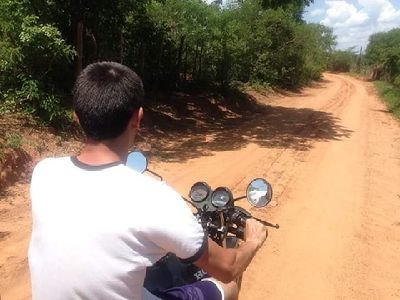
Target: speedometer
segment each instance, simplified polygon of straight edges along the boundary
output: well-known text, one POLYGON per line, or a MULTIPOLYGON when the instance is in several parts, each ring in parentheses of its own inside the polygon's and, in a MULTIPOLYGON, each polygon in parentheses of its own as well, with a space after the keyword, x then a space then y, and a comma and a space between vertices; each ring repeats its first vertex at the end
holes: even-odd
POLYGON ((218 187, 213 193, 211 197, 211 203, 212 203, 214 207, 219 208, 226 206, 230 201, 233 197, 232 194, 229 189, 222 187, 218 187))
POLYGON ((210 191, 210 188, 206 183, 202 182, 196 182, 191 188, 189 196, 193 202, 201 202, 207 199, 208 196, 210 191))

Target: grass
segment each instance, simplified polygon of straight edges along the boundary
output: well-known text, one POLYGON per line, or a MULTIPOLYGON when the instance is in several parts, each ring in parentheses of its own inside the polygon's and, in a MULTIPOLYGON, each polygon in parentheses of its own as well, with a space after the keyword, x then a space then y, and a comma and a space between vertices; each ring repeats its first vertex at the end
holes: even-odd
POLYGON ((395 87, 392 85, 386 82, 382 81, 376 81, 375 84, 376 87, 380 96, 387 104, 389 111, 395 115, 399 118, 400 118, 400 88, 395 87))
POLYGON ((12 134, 6 134, 5 139, 6 137, 5 143, 5 147, 7 148, 18 149, 21 147, 22 143, 22 137, 20 134, 14 133, 10 133, 12 134))

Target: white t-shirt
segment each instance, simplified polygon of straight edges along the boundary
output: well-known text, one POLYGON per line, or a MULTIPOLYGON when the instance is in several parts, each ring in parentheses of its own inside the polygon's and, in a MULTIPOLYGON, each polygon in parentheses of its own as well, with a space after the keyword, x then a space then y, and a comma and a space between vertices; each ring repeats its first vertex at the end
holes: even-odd
POLYGON ((192 261, 200 257, 207 245, 207 239, 200 224, 196 220, 189 208, 175 191, 163 183, 147 176, 136 172, 121 164, 116 163, 100 166, 88 166, 70 157, 44 159, 36 166, 32 178, 31 191, 33 222, 32 236, 29 251, 29 263, 31 275, 33 300, 78 299, 143 299, 142 288, 146 267, 151 265, 168 252, 175 253, 178 257, 192 261))

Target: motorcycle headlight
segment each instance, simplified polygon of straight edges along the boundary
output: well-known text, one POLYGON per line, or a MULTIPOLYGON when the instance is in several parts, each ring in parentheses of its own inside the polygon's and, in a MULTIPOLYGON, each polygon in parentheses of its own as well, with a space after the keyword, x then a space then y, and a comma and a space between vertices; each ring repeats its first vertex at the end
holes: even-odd
POLYGON ((230 190, 224 187, 220 187, 216 189, 215 190, 212 194, 211 198, 211 202, 214 207, 219 208, 226 206, 233 198, 232 194, 230 190))
POLYGON ((203 201, 206 200, 209 194, 211 189, 210 188, 206 183, 202 182, 196 182, 191 188, 189 195, 192 201, 198 203, 203 201))

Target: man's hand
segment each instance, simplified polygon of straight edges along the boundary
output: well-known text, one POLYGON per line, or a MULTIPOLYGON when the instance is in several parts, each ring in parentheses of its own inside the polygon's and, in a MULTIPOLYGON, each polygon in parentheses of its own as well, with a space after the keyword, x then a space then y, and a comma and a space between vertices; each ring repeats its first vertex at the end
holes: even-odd
POLYGON ((225 283, 227 283, 238 277, 247 267, 258 250, 267 238, 267 228, 261 223, 253 219, 246 219, 245 238, 245 242, 240 244, 238 248, 223 248, 209 238, 208 243, 208 250, 194 263, 199 267, 206 271, 213 277, 225 283))
POLYGON ((257 249, 260 248, 265 241, 268 235, 268 232, 267 227, 258 221, 254 219, 251 218, 246 220, 245 235, 244 235, 246 243, 247 242, 253 242, 257 245, 257 249))

